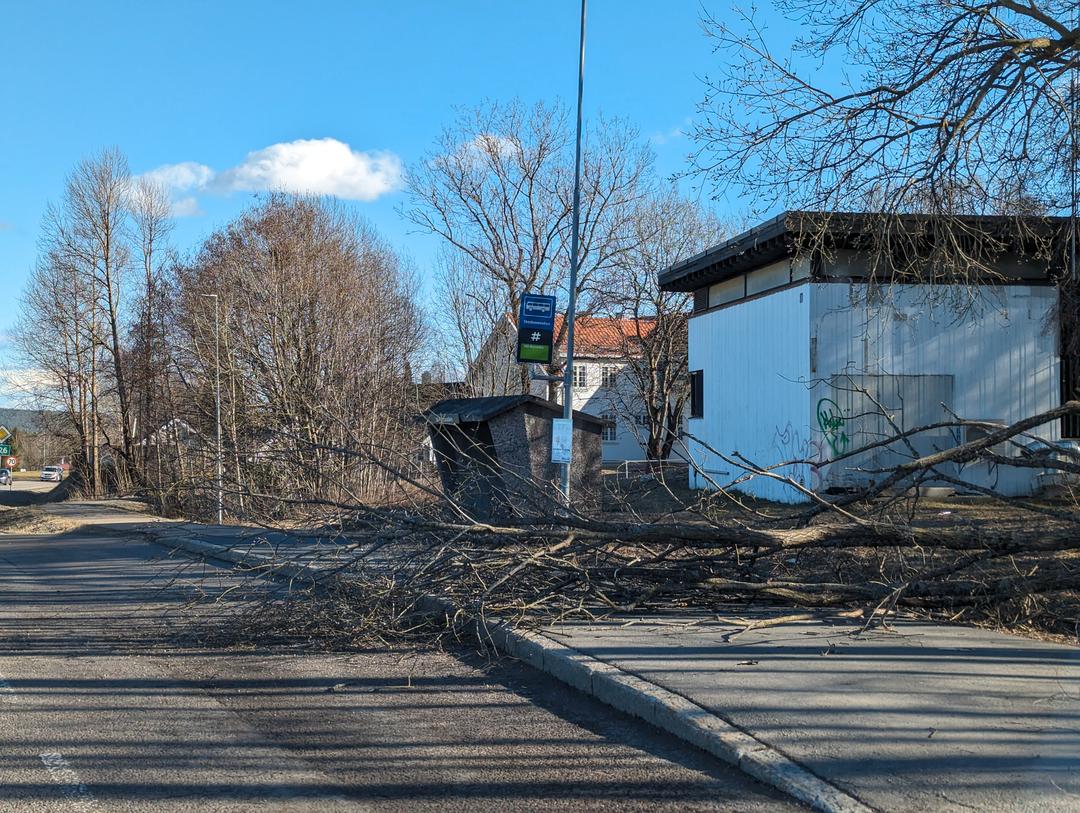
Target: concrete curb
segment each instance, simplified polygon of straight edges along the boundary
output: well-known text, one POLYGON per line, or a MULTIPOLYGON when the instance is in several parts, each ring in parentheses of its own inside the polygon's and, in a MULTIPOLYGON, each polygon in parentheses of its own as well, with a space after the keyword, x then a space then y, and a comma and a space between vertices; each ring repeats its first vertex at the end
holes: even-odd
MULTIPOLYGON (((639 718, 703 750, 823 813, 877 813, 877 810, 809 771, 776 749, 760 741, 705 708, 684 697, 548 637, 543 634, 515 629, 500 621, 470 619, 473 633, 502 653, 510 655, 592 697, 623 712, 639 718)), ((275 562, 267 556, 193 539, 170 539, 151 530, 147 534, 154 543, 223 562, 247 566, 263 577, 318 583, 324 575, 312 566, 285 561, 275 562)), ((420 602, 420 610, 454 619, 457 615, 456 607, 444 600, 429 595, 420 602)))

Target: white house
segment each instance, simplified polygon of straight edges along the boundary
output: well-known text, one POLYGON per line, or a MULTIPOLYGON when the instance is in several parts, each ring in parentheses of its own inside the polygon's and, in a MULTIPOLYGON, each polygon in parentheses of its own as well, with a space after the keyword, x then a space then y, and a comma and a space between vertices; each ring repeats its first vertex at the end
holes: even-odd
MULTIPOLYGON (((576 320, 573 386, 573 408, 605 420, 602 435, 602 459, 605 464, 644 459, 643 442, 648 436, 646 411, 641 396, 625 372, 627 355, 639 328, 646 331, 651 327, 651 321, 600 317, 581 317, 576 320)), ((557 317, 555 335, 561 335, 562 317, 557 317)), ((565 358, 565 341, 558 348, 560 358, 565 358)), ((556 400, 561 404, 563 392, 560 388, 556 393, 556 400)))
MULTIPOLYGON (((643 442, 648 436, 645 406, 630 377, 626 375, 627 358, 639 329, 648 330, 652 321, 601 317, 581 316, 575 322, 575 347, 573 408, 605 420, 602 438, 602 462, 613 465, 630 460, 643 460, 643 442)), ((515 361, 516 325, 508 317, 504 324, 491 333, 467 374, 466 381, 472 395, 479 396, 514 394, 520 391, 521 366, 515 361)), ((529 393, 562 403, 562 386, 531 380, 529 393)), ((554 333, 557 337, 563 334, 562 316, 557 316, 554 333)), ((556 362, 565 357, 565 339, 556 349, 556 362)))
MULTIPOLYGON (((816 491, 864 485, 909 452, 896 442, 830 465, 833 458, 904 430, 957 417, 988 422, 1011 422, 1060 405, 1063 394, 1077 391, 1076 365, 1061 363, 1055 279, 1063 266, 1033 252, 1030 235, 1040 234, 1052 243, 1063 222, 1055 219, 965 218, 964 226, 973 232, 992 231, 1000 248, 992 271, 961 283, 954 278, 929 284, 921 278, 880 279, 872 270, 873 227, 881 222, 872 216, 789 212, 666 270, 659 279, 664 289, 695 292, 689 328, 690 412, 688 425, 692 488, 720 487, 746 474, 739 456, 762 468, 793 460, 808 461, 779 471, 816 491), (804 249, 809 222, 826 223, 812 251, 804 249)), ((1039 470, 979 463, 943 472, 972 484, 1015 495, 1033 491, 1039 470)), ((736 486, 757 497, 796 502, 804 497, 788 484, 758 475, 736 486)), ((915 442, 919 454, 969 440, 986 429, 954 427, 920 435, 915 442)), ((929 247, 933 240, 926 215, 895 220, 895 227, 921 233, 905 245, 929 247)), ((1042 426, 1034 433, 1050 442, 1080 434, 1075 418, 1042 426)), ((1013 446, 1000 453, 1018 454, 1013 446)))

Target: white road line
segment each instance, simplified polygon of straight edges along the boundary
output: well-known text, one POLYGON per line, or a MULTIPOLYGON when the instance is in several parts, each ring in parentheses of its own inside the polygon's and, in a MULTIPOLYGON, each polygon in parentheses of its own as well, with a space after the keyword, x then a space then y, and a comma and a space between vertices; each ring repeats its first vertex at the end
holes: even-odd
POLYGON ((63 793, 69 802, 71 809, 78 811, 94 811, 99 810, 98 804, 86 784, 81 781, 78 775, 63 756, 56 752, 40 754, 41 760, 49 772, 52 779, 60 786, 63 793))

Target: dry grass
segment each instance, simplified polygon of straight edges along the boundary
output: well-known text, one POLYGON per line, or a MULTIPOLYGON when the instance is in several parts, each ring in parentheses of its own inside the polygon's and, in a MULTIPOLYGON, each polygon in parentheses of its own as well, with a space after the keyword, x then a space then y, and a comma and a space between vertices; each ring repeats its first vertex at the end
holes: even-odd
POLYGON ((79 523, 50 514, 35 506, 11 508, 0 507, 0 534, 19 535, 48 535, 64 533, 78 527, 79 523))

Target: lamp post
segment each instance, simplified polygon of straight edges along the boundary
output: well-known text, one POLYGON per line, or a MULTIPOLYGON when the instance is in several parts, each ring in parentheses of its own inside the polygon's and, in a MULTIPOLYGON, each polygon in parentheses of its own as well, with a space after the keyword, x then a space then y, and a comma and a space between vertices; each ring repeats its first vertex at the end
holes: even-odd
POLYGON ((223 524, 223 465, 222 442, 221 413, 221 386, 219 304, 219 294, 199 294, 205 298, 212 298, 214 302, 215 352, 215 401, 216 423, 216 485, 217 507, 217 520, 219 525, 223 524))
POLYGON ((573 397, 574 332, 576 309, 576 292, 579 262, 580 185, 583 82, 585 51, 586 0, 582 0, 580 18, 579 65, 576 118, 575 166, 572 219, 570 283, 566 320, 567 328, 567 348, 564 375, 564 402, 563 417, 570 420, 570 462, 562 463, 561 482, 563 496, 568 506, 570 501, 571 470, 573 457, 573 397))

